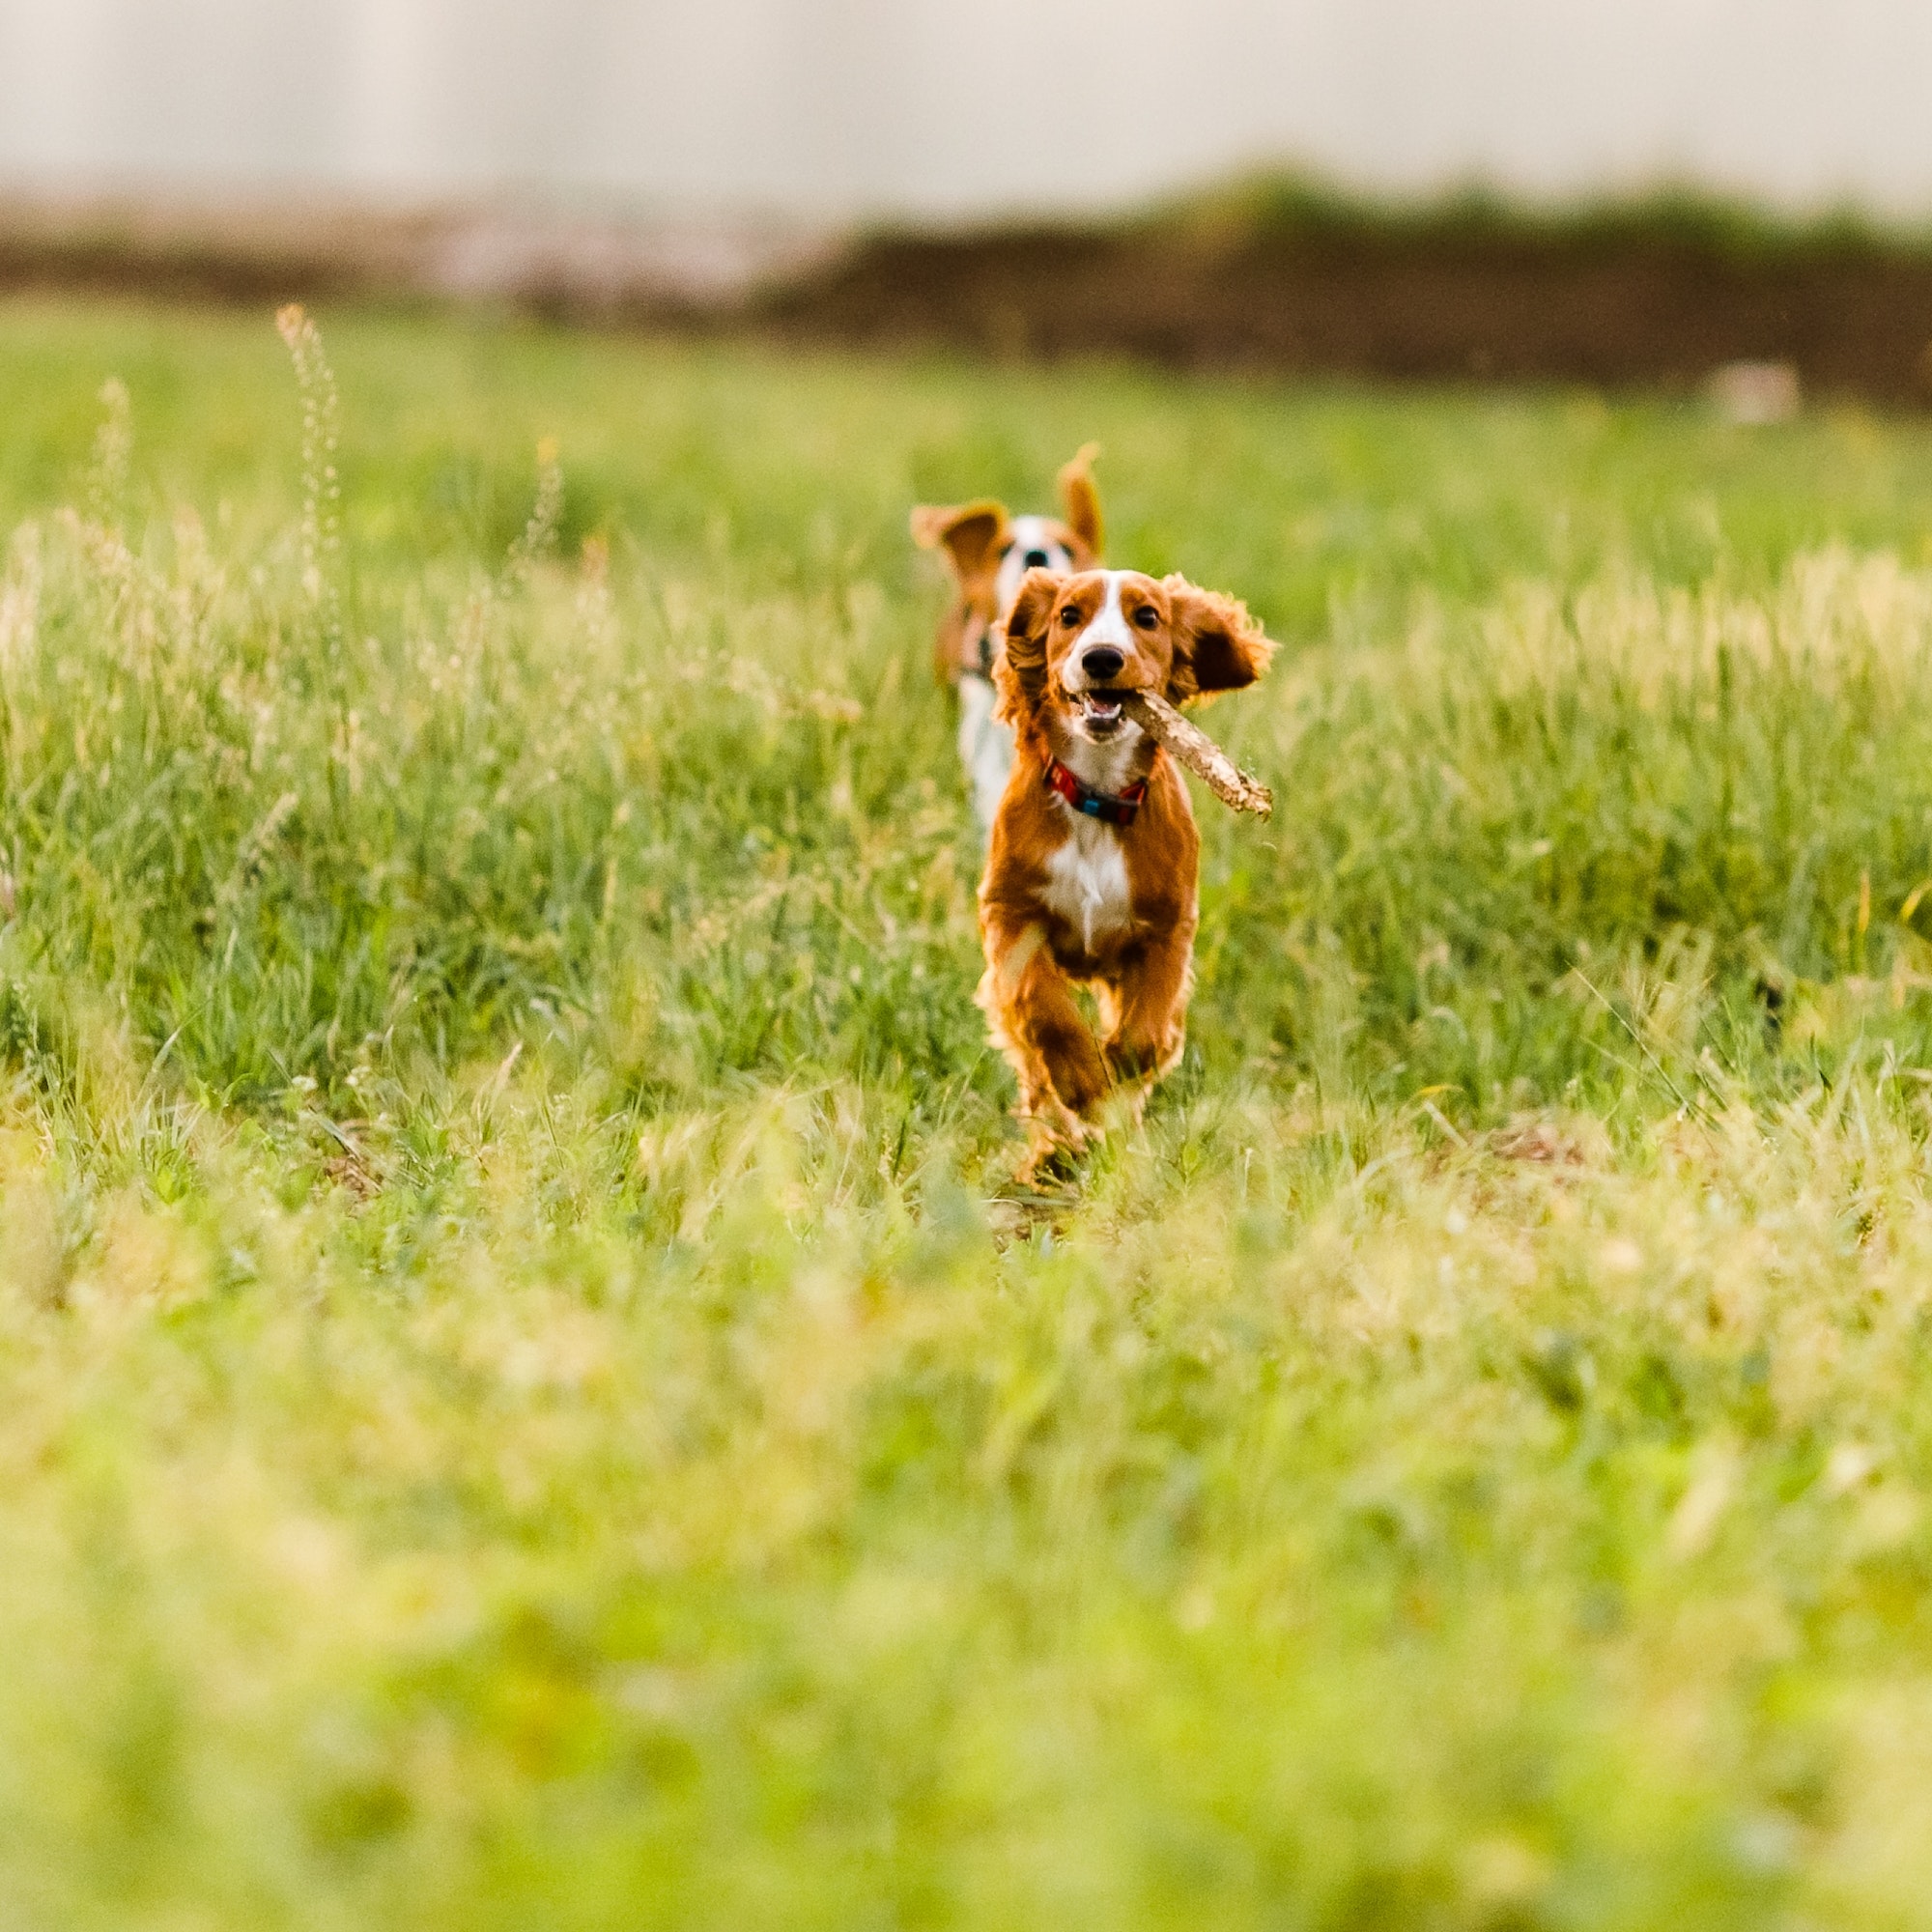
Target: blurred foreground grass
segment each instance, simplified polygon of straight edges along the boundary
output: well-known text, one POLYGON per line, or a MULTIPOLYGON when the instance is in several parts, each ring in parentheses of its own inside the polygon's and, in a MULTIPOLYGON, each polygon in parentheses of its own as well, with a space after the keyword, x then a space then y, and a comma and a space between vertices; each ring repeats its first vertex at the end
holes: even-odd
POLYGON ((639 345, 393 318, 330 322, 345 430, 339 516, 269 322, 21 302, 0 309, 0 1920, 30 1927, 1911 1926, 1932 1881, 1932 1205, 1926 1151, 1932 994, 1932 432, 1841 415, 1747 436, 1689 412, 1567 397, 1385 396, 639 345), (1039 489, 1085 437, 1100 437, 1116 557, 1241 590, 1289 645, 1268 687, 1213 717, 1283 802, 1265 831, 1208 810, 1200 987, 1188 1058, 1148 1122, 1056 1201, 1013 1192, 1006 1082, 976 1024, 972 839, 925 656, 932 591, 901 535, 908 500, 1039 489))

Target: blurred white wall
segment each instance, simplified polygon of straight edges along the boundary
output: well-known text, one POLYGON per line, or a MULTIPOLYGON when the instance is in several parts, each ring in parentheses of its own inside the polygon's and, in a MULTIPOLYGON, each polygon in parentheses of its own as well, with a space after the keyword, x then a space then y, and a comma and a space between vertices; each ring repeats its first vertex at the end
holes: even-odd
POLYGON ((1612 190, 1681 179, 1799 207, 1848 200, 1884 213, 1932 215, 1932 5, 1926 0, 0 0, 0 188, 268 194, 297 190, 416 200, 517 191, 684 214, 724 211, 820 220, 879 213, 943 217, 1121 204, 1262 161, 1297 162, 1366 186, 1423 189, 1476 177, 1532 196, 1612 190))

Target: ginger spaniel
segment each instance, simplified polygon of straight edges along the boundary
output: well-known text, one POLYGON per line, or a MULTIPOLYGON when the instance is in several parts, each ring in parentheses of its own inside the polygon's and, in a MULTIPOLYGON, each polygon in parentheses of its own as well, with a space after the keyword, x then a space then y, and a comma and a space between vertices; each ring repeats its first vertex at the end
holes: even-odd
POLYGON ((943 553, 953 581, 953 597, 938 627, 934 664, 939 678, 955 686, 960 697, 958 747, 982 832, 989 829, 1013 761, 1013 734, 996 716, 994 674, 999 620, 1010 604, 1027 570, 1040 568, 1064 572, 1094 568, 1101 559, 1103 530, 1100 504, 1091 467, 1098 446, 1088 443, 1058 474, 1065 520, 1030 515, 1012 516, 1001 502, 988 498, 954 506, 920 506, 911 513, 911 531, 918 545, 943 553))
POLYGON ((1015 1068, 1030 1143, 1026 1173, 1058 1151, 1083 1148, 1106 1100, 1118 1091, 1136 1117, 1152 1086, 1181 1056, 1198 913, 1198 837, 1184 781, 1169 754, 1122 711, 1123 694, 1152 691, 1176 704, 1250 685, 1264 671, 1274 648, 1237 601, 1173 577, 1098 570, 1067 575, 1035 568, 1024 577, 1003 629, 998 715, 1016 734, 1016 756, 995 816, 978 905, 986 970, 977 995, 995 1041, 1015 1068), (1097 1040, 1072 996, 1075 983, 1093 988, 1100 1023, 1097 1040))

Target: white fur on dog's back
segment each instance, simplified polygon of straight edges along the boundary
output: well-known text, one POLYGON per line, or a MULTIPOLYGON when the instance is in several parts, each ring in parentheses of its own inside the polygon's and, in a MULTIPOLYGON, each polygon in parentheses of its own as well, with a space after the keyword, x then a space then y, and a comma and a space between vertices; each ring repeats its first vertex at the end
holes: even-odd
MULTIPOLYGON (((988 835, 1014 760, 1015 739, 1011 729, 991 717, 997 695, 988 679, 968 672, 959 678, 958 688, 961 709, 957 747, 972 788, 975 811, 983 836, 988 835)), ((1049 568, 1060 574, 1072 570, 1074 558, 1049 519, 1031 515, 1012 518, 995 583, 995 598, 1003 619, 1011 605, 1027 569, 1026 556, 1035 551, 1046 554, 1049 568)))
POLYGON ((983 835, 989 833, 1012 767, 1016 742, 1011 728, 992 716, 998 696, 990 680, 970 671, 960 677, 958 687, 960 709, 957 748, 973 791, 974 810, 983 835))

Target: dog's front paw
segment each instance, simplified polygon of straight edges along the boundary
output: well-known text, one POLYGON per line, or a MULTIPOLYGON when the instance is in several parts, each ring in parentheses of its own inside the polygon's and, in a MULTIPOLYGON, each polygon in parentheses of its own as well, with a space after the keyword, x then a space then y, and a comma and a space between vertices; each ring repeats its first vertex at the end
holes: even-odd
POLYGON ((1105 1130, 1097 1124, 1087 1122, 1055 1100, 1042 1110, 1020 1116, 1029 1137, 1026 1151, 1016 1170, 1016 1179, 1030 1184, 1058 1168, 1078 1160, 1105 1130))
POLYGON ((1103 1059, 1116 1092, 1130 1092, 1137 1094, 1136 1117, 1153 1084, 1168 1073, 1179 1060, 1184 1044, 1184 1035, 1176 1027, 1157 1038, 1141 1036, 1109 1038, 1102 1046, 1103 1059))

